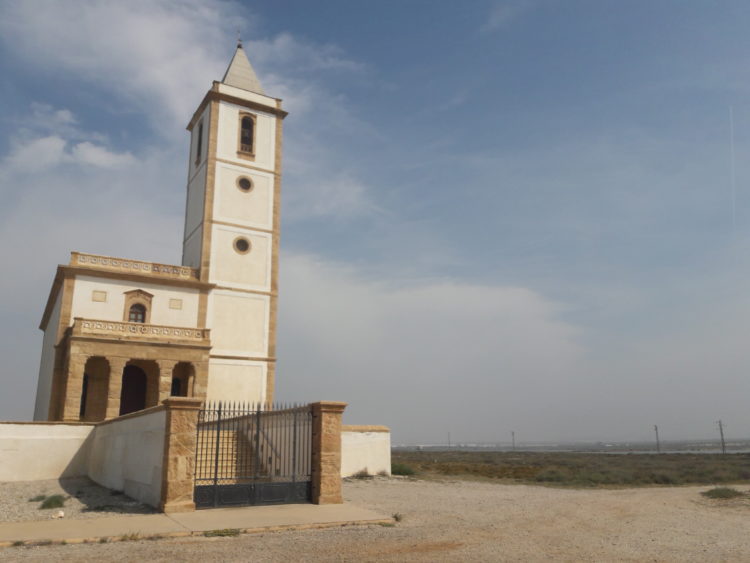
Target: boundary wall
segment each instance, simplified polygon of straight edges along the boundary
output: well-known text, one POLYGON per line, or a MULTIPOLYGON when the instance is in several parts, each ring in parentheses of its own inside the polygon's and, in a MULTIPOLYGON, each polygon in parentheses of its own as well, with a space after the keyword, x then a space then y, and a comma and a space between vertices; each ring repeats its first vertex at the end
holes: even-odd
MULTIPOLYGON (((170 397, 158 406, 94 424, 57 422, 0 422, 0 481, 25 481, 87 476, 100 485, 123 492, 129 496, 164 512, 180 512, 196 510, 193 499, 198 416, 203 400, 194 398, 170 397)), ((312 404, 313 416, 312 441, 312 502, 316 504, 338 504, 343 502, 341 487, 342 444, 341 417, 347 403, 318 402, 312 404)))
POLYGON ((390 430, 387 426, 363 425, 343 425, 341 434, 342 450, 341 477, 349 477, 363 471, 371 475, 382 474, 391 475, 391 447, 390 430))
POLYGON ((87 465, 91 439, 95 428, 94 424, 58 423, 0 422, 0 481, 17 481, 46 480, 87 475, 87 465))

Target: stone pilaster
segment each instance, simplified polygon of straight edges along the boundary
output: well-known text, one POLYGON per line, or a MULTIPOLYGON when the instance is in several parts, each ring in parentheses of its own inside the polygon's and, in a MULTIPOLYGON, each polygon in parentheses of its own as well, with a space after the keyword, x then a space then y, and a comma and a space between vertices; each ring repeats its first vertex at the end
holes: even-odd
POLYGON ((170 397, 173 374, 173 370, 177 363, 176 361, 158 360, 159 370, 158 399, 158 403, 163 403, 163 401, 170 397))
POLYGON ((123 372, 128 361, 128 358, 114 357, 109 357, 109 372, 107 392, 107 402, 105 419, 109 419, 114 418, 119 416, 123 372))
POLYGON ((67 372, 63 413, 62 421, 79 421, 84 373, 87 357, 83 355, 76 354, 71 356, 67 366, 67 372))
POLYGON ((341 474, 341 439, 342 415, 347 404, 342 402, 318 402, 312 404, 313 427, 312 432, 312 502, 316 504, 338 504, 343 503, 341 474))
POLYGON ((202 399, 182 397, 170 397, 162 402, 167 409, 167 413, 162 471, 162 483, 160 509, 167 513, 192 511, 196 509, 193 499, 196 450, 196 434, 198 419, 198 414, 202 404, 202 399))

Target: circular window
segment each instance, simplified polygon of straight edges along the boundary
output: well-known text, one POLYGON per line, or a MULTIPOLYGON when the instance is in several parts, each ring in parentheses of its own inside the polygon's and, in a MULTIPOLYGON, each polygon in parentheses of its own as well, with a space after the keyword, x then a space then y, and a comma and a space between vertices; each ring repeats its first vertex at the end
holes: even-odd
POLYGON ((252 180, 245 176, 243 176, 237 179, 237 186, 240 190, 244 192, 248 192, 252 190, 253 186, 252 180))
POLYGON ((233 245, 236 251, 241 254, 245 254, 250 251, 251 246, 250 242, 247 238, 241 237, 237 237, 234 241, 233 245))

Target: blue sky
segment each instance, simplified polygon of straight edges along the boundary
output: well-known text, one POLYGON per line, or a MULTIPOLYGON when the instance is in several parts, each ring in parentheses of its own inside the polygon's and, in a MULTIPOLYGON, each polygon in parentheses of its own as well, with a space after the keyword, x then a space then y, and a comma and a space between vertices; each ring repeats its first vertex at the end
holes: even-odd
POLYGON ((750 437, 748 364, 750 213, 747 160, 750 137, 750 5, 744 2, 475 1, 471 2, 224 2, 219 0, 134 2, 0 2, 0 195, 0 261, 11 266, 0 283, 0 351, 7 360, 0 376, 17 393, 0 395, 0 419, 30 417, 42 334, 36 329, 55 268, 73 250, 171 262, 180 260, 188 120, 213 79, 220 79, 231 56, 238 28, 267 93, 283 98, 286 106, 278 382, 281 400, 349 400, 348 422, 390 424, 396 442, 441 442, 450 430, 455 440, 507 441, 512 429, 521 440, 600 440, 649 439, 652 424, 659 424, 664 438, 713 437, 717 418, 726 420, 728 436, 750 437), (733 111, 737 182, 732 196, 729 107, 733 111))

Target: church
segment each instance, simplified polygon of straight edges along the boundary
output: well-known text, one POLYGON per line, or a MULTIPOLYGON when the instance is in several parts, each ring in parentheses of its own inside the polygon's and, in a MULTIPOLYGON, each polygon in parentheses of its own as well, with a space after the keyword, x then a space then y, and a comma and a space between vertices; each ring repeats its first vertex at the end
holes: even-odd
POLYGON ((34 417, 38 421, 102 421, 159 405, 167 398, 177 396, 213 401, 273 402, 274 389, 278 279, 279 219, 283 119, 287 115, 280 100, 266 95, 240 43, 221 81, 214 81, 186 127, 190 135, 184 228, 181 265, 163 264, 124 258, 72 252, 69 264, 58 266, 39 328, 44 332, 34 417))

